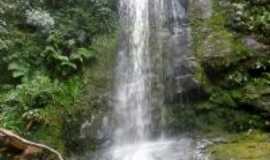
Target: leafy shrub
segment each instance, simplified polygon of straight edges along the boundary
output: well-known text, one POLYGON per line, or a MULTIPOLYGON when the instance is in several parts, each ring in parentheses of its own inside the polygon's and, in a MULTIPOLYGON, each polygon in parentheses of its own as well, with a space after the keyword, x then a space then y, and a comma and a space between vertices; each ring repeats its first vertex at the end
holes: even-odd
POLYGON ((53 81, 49 78, 46 76, 37 75, 34 79, 30 81, 26 81, 23 83, 19 85, 17 85, 15 90, 12 90, 6 95, 5 102, 8 103, 15 101, 19 102, 23 108, 25 110, 32 109, 30 108, 42 107, 47 105, 51 103, 53 103, 53 96, 58 90, 59 82, 57 81, 53 81), (36 105, 39 98, 39 106, 35 106, 35 103, 36 105))
POLYGON ((0 42, 0 52, 1 56, 0 65, 8 72, 12 73, 12 77, 16 79, 32 78, 35 73, 40 71, 49 73, 53 76, 57 75, 58 78, 70 76, 81 71, 87 62, 95 58, 95 52, 91 47, 91 43, 97 35, 111 32, 115 30, 115 19, 116 13, 114 0, 105 0, 99 1, 95 0, 63 1, 48 0, 42 1, 32 1, 28 0, 24 1, 8 0, 1 1, 0 12, 0 28, 6 32, 0 32, 1 37, 0 42))
POLYGON ((80 93, 80 89, 81 83, 78 78, 71 79, 65 82, 61 82, 57 80, 53 80, 47 76, 41 75, 36 75, 33 80, 26 80, 15 88, 10 90, 4 94, 0 94, 0 126, 11 129, 19 131, 23 131, 25 128, 28 129, 35 125, 40 125, 49 123, 50 116, 53 116, 47 113, 50 107, 67 107, 75 103, 76 98, 80 93))
POLYGON ((9 38, 5 39, 6 44, 6 48, 1 51, 0 49, 0 51, 2 64, 6 64, 8 66, 6 67, 11 73, 12 71, 13 78, 30 77, 37 69, 41 70, 42 66, 43 60, 40 56, 41 48, 40 49, 40 44, 37 42, 35 37, 28 36, 22 33, 9 33, 4 35, 4 36, 9 38), (33 38, 33 40, 28 40, 29 37, 33 38))
MULTIPOLYGON (((18 85, 14 90, 11 90, 5 94, 4 94, 0 100, 0 116, 4 119, 0 124, 1 125, 9 128, 13 126, 14 125, 16 126, 12 121, 22 122, 23 121, 19 119, 27 118, 29 114, 33 112, 37 108, 43 108, 51 104, 55 103, 54 98, 57 92, 59 92, 59 86, 57 81, 53 82, 48 77, 38 75, 35 79, 31 81, 27 81, 22 84, 18 85), (12 122, 11 124, 8 123, 12 122)), ((37 118, 34 115, 33 118, 37 118)))
POLYGON ((31 10, 27 10, 26 13, 26 22, 27 24, 42 30, 44 32, 48 32, 54 27, 55 23, 54 19, 51 17, 49 13, 41 10, 37 10, 33 9, 31 10))
MULTIPOLYGON (((0 76, 0 126, 14 130, 20 133, 32 137, 30 139, 41 140, 63 150, 64 146, 60 137, 62 133, 62 120, 61 115, 66 110, 70 110, 72 105, 77 101, 81 91, 82 79, 81 74, 85 67, 92 67, 91 73, 94 77, 100 73, 99 70, 106 70, 106 65, 102 64, 105 68, 99 69, 99 67, 87 66, 94 60, 103 60, 104 56, 104 52, 98 55, 92 44, 98 37, 115 31, 116 22, 115 18, 116 14, 115 0, 102 0, 100 1, 90 0, 0 0, 0 72, 5 76, 0 76)), ((106 47, 112 45, 111 43, 107 44, 105 40, 106 47)), ((100 84, 105 85, 103 81, 98 81, 100 84)))
POLYGON ((55 33, 50 35, 47 40, 48 44, 48 45, 42 53, 42 56, 46 58, 48 67, 50 67, 47 69, 53 68, 56 73, 60 73, 62 76, 66 76, 81 70, 82 65, 88 60, 96 58, 95 57, 95 52, 91 47, 85 48, 77 48, 76 45, 76 41, 72 39, 68 40, 64 40, 64 36, 60 33, 55 33))
POLYGON ((249 77, 248 76, 247 74, 240 71, 234 71, 234 72, 229 74, 226 78, 225 81, 226 79, 227 83, 229 83, 231 87, 234 86, 239 86, 243 85, 247 82, 249 77))
POLYGON ((251 1, 247 1, 239 0, 241 1, 232 0, 233 4, 232 5, 232 16, 231 14, 232 20, 232 24, 231 22, 232 27, 242 32, 255 33, 257 34, 259 39, 265 43, 269 43, 270 29, 270 3, 267 1, 261 0, 251 1))

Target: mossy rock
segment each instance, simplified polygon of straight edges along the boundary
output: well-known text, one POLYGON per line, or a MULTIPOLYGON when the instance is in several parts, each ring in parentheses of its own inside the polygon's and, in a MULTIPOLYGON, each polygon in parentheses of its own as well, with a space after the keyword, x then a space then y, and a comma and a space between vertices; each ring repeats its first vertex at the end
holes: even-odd
POLYGON ((191 112, 193 118, 192 122, 190 122, 184 118, 182 114, 175 112, 175 116, 177 120, 174 120, 177 128, 183 128, 180 122, 184 123, 189 122, 189 126, 194 127, 206 132, 211 132, 219 130, 234 132, 239 131, 245 131, 251 128, 255 128, 266 129, 270 127, 265 124, 268 120, 267 115, 269 115, 269 95, 267 91, 269 87, 269 81, 264 74, 268 73, 267 57, 269 57, 267 52, 260 52, 247 48, 242 41, 240 36, 230 31, 225 25, 226 17, 221 13, 225 10, 214 10, 213 16, 203 20, 195 19, 193 26, 193 50, 199 62, 201 62, 201 68, 197 70, 198 79, 203 88, 210 96, 201 102, 195 104, 196 111, 191 112))

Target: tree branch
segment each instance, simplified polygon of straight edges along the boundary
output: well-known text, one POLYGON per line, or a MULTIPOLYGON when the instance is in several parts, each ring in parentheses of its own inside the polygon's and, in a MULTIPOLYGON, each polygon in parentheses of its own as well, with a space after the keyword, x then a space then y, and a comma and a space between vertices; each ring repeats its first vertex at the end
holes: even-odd
POLYGON ((27 140, 8 130, 1 128, 0 129, 0 144, 5 144, 3 145, 7 147, 5 148, 14 148, 18 150, 22 151, 23 155, 21 156, 24 157, 30 156, 34 154, 39 153, 46 151, 48 151, 53 154, 56 155, 59 160, 64 160, 61 154, 56 150, 48 146, 43 144, 37 143, 27 140))

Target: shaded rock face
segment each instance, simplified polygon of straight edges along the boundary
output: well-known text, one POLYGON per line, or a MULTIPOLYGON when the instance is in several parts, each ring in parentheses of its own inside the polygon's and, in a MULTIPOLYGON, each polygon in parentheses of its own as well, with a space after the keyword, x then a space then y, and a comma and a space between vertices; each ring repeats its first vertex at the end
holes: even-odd
POLYGON ((149 48, 150 55, 151 85, 151 95, 152 117, 152 122, 156 122, 151 126, 152 135, 158 135, 161 133, 160 129, 165 127, 166 123, 162 114, 166 112, 166 105, 169 104, 183 102, 183 99, 188 99, 198 95, 200 88, 199 84, 195 78, 195 73, 197 66, 195 59, 191 51, 190 39, 190 29, 188 23, 188 0, 149 0, 149 22, 150 27, 149 48))
POLYGON ((189 8, 187 0, 174 0, 172 1, 167 1, 166 7, 166 11, 167 21, 165 27, 167 30, 167 39, 164 44, 164 56, 166 60, 165 81, 165 93, 166 97, 165 101, 169 103, 176 103, 180 101, 191 98, 196 98, 197 94, 200 89, 200 86, 194 75, 196 70, 197 66, 195 59, 191 52, 190 29, 188 25, 188 8, 189 8), (174 7, 178 5, 180 7, 174 7))
POLYGON ((195 74, 200 66, 196 63, 196 59, 192 52, 191 43, 191 29, 189 23, 189 15, 188 11, 191 6, 189 6, 189 0, 151 0, 150 2, 149 15, 150 34, 149 41, 150 62, 151 76, 151 85, 152 89, 151 94, 152 117, 152 122, 156 122, 150 126, 153 135, 158 135, 161 133, 160 128, 166 128, 167 123, 166 114, 168 107, 164 106, 171 106, 171 104, 181 104, 186 102, 188 103, 190 99, 195 100, 199 100, 207 95, 201 90, 201 84, 196 79, 195 74))
POLYGON ((253 49, 261 51, 261 50, 265 50, 269 47, 257 41, 256 38, 255 38, 251 36, 246 36, 242 38, 242 41, 249 49, 253 49))
POLYGON ((190 6, 193 6, 191 7, 196 8, 196 11, 200 14, 197 14, 201 17, 199 18, 205 19, 210 18, 213 12, 212 7, 212 1, 210 0, 189 0, 190 6))
POLYGON ((109 107, 110 100, 111 98, 107 95, 97 95, 99 96, 88 97, 87 101, 81 104, 80 109, 75 112, 71 114, 65 115, 64 124, 64 138, 66 147, 70 150, 66 153, 70 156, 75 155, 85 154, 85 153, 107 144, 110 143, 111 127, 109 121, 108 115, 111 115, 109 107))
POLYGON ((150 27, 149 48, 150 53, 151 85, 152 89, 151 94, 152 118, 152 122, 156 122, 151 125, 151 135, 158 135, 163 132, 168 124, 166 118, 168 118, 166 114, 170 110, 168 106, 176 104, 188 103, 192 98, 192 101, 202 99, 207 95, 201 88, 200 82, 196 80, 196 73, 200 66, 198 64, 194 55, 193 54, 191 46, 191 30, 189 22, 189 14, 188 12, 190 7, 189 0, 151 0, 149 6, 151 6, 149 9, 149 23, 150 27))
POLYGON ((258 112, 259 113, 261 112, 264 116, 269 117, 270 115, 270 88, 266 86, 263 87, 265 88, 256 88, 256 90, 245 90, 248 92, 243 96, 252 95, 256 97, 257 98, 252 99, 248 99, 248 100, 245 99, 240 102, 243 106, 249 107, 254 110, 258 112))

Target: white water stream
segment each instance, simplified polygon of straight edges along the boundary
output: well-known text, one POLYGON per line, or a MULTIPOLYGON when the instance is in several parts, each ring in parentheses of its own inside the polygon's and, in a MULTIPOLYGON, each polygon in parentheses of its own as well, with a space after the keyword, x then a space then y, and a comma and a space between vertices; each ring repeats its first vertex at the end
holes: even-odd
MULTIPOLYGON (((151 109, 156 106, 151 105, 151 72, 149 40, 151 31, 150 22, 150 1, 154 1, 159 5, 163 5, 168 2, 161 0, 120 0, 120 10, 122 30, 122 39, 120 42, 120 49, 118 55, 118 61, 115 86, 115 100, 113 114, 117 125, 113 127, 113 144, 104 154, 107 160, 193 160, 197 159, 195 154, 194 143, 192 139, 183 137, 178 139, 173 139, 165 137, 159 138, 151 138, 152 116, 151 109)), ((185 13, 184 9, 178 0, 169 0, 171 4, 171 12, 173 19, 173 32, 177 33, 181 31, 178 20, 182 18, 185 13)), ((159 6, 159 8, 166 8, 163 6, 159 6)), ((161 14, 166 12, 160 11, 161 14)), ((162 15, 158 16, 156 17, 162 17, 162 15)))
MULTIPOLYGON (((128 144, 146 140, 149 134, 148 129, 150 126, 151 120, 151 115, 148 110, 150 105, 149 101, 150 95, 149 88, 150 84, 149 77, 149 57, 148 44, 149 34, 148 11, 148 0, 121 0, 120 5, 120 9, 122 9, 126 12, 123 18, 128 18, 123 26, 127 33, 125 39, 128 43, 128 49, 124 50, 120 50, 118 62, 119 62, 117 73, 118 79, 116 83, 116 98, 115 96, 116 102, 114 105, 114 112, 116 113, 117 125, 114 132, 113 140, 116 145, 128 144)), ((127 46, 123 46, 126 49, 127 46)))

